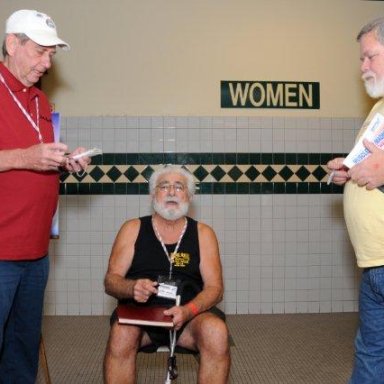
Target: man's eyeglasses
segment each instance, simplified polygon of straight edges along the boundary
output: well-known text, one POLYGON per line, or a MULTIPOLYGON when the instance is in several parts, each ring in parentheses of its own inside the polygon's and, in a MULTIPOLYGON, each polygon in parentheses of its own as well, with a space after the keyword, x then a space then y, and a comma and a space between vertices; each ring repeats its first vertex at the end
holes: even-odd
POLYGON ((156 186, 161 192, 168 192, 173 188, 175 192, 183 192, 185 191, 185 187, 184 185, 179 183, 171 184, 163 183, 165 184, 160 184, 156 186))

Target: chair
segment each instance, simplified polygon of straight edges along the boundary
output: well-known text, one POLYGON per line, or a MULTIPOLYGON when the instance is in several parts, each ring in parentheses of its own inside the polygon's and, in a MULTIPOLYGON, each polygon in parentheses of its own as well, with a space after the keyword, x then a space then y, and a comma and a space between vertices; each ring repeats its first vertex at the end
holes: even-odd
POLYGON ((49 369, 48 364, 45 347, 43 337, 41 334, 39 349, 39 362, 41 363, 43 371, 46 384, 50 384, 52 383, 51 381, 49 369))

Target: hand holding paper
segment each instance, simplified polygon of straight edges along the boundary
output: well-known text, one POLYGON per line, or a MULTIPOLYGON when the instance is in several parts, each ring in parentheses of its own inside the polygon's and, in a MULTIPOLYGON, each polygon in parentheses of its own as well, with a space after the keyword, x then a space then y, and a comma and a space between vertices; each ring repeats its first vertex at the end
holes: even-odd
POLYGON ((354 147, 344 161, 344 165, 351 169, 354 166, 367 158, 370 154, 369 149, 364 145, 363 140, 365 139, 373 143, 380 148, 384 146, 384 116, 378 112, 372 119, 362 136, 358 140, 354 147))
POLYGON ((384 150, 378 147, 373 143, 365 139, 364 138, 363 144, 368 152, 369 152, 369 156, 366 157, 364 161, 352 167, 348 172, 350 178, 360 186, 365 186, 367 190, 371 190, 378 187, 384 185, 384 150))

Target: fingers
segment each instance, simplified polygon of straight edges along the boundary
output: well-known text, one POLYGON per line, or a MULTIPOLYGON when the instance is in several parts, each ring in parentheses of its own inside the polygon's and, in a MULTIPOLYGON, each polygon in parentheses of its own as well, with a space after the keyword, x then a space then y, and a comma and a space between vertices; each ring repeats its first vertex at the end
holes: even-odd
POLYGON ((152 281, 148 279, 138 279, 135 284, 134 286, 133 293, 134 298, 136 301, 144 303, 148 301, 148 300, 152 295, 157 293, 157 288, 156 290, 157 282, 152 281))
POLYGON ((379 149, 374 143, 369 141, 366 139, 364 139, 363 142, 364 146, 372 153, 377 152, 375 151, 380 151, 380 147, 379 149))
POLYGON ((336 158, 332 160, 330 160, 327 164, 327 168, 332 171, 335 170, 337 170, 345 168, 344 163, 343 165, 344 158, 336 158))
POLYGON ((78 159, 73 159, 73 156, 84 152, 87 150, 83 147, 78 147, 66 157, 65 162, 63 165, 69 172, 79 172, 83 170, 86 170, 87 166, 91 163, 91 161, 90 157, 85 156, 78 159))

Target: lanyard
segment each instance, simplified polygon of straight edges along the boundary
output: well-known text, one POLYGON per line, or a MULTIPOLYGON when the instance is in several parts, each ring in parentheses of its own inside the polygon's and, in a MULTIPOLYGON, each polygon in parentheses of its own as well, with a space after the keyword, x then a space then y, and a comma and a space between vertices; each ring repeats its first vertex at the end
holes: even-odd
POLYGON ((170 279, 172 278, 173 258, 174 256, 177 252, 180 246, 183 237, 186 231, 188 222, 186 218, 185 219, 185 223, 175 248, 171 255, 169 253, 155 224, 153 217, 152 218, 152 225, 154 229, 158 239, 159 240, 166 255, 170 263, 169 278, 170 279))
POLYGON ((38 97, 35 98, 36 110, 36 124, 33 120, 30 115, 26 110, 19 100, 14 94, 11 89, 10 89, 3 76, 0 73, 0 80, 6 88, 13 99, 21 111, 30 123, 35 131, 37 132, 39 140, 42 144, 43 140, 38 123, 39 121, 39 108, 38 97))

